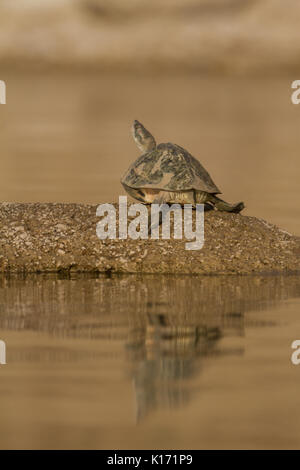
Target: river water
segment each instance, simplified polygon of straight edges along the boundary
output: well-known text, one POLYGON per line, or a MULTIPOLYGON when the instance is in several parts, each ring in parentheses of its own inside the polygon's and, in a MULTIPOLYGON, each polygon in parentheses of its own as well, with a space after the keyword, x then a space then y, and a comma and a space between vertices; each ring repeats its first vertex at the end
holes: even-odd
POLYGON ((0 288, 0 330, 7 349, 7 364, 0 366, 0 448, 157 448, 299 448, 300 398, 300 367, 291 363, 291 343, 300 336, 300 280, 298 276, 278 277, 201 277, 133 276, 60 279, 54 276, 3 279, 0 288))
MULTIPOLYGON (((183 276, 60 277, 40 276, 0 278, 0 339, 6 342, 7 365, 0 365, 0 448, 102 448, 117 449, 154 448, 158 449, 241 448, 300 448, 300 400, 300 368, 291 362, 291 343, 300 337, 300 276, 195 277, 183 276)), ((154 134, 158 141, 173 141, 184 147, 200 159, 230 202, 244 200, 247 214, 262 217, 300 236, 299 199, 300 109, 290 103, 290 81, 283 79, 228 79, 189 77, 144 77, 56 74, 8 74, 2 77, 7 83, 7 105, 1 107, 0 200, 27 202, 111 202, 123 193, 119 181, 121 175, 138 154, 129 132, 131 121, 139 118, 154 134)))

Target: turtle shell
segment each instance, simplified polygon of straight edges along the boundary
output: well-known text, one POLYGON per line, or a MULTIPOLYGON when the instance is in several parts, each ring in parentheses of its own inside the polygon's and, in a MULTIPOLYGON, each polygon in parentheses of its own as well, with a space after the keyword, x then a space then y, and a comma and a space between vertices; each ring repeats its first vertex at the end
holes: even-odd
POLYGON ((145 188, 174 191, 185 191, 193 189, 216 194, 220 194, 220 191, 211 178, 209 174, 196 158, 195 158, 184 149, 175 144, 167 143, 163 143, 158 145, 155 149, 140 156, 128 169, 121 180, 123 184, 136 189, 145 188))

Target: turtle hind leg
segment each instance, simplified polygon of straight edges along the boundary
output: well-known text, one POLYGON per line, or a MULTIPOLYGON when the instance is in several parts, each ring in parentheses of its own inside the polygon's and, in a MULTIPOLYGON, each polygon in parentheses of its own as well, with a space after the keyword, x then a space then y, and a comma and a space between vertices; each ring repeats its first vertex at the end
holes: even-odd
POLYGON ((213 210, 214 208, 213 202, 210 197, 211 195, 210 196, 207 192, 196 190, 194 190, 194 203, 193 208, 196 208, 196 205, 199 204, 203 204, 204 206, 204 210, 205 212, 213 210))
POLYGON ((243 202, 241 202, 234 204, 230 204, 226 202, 214 195, 210 195, 210 202, 214 205, 217 210, 222 211, 237 213, 241 212, 244 208, 245 206, 243 202))

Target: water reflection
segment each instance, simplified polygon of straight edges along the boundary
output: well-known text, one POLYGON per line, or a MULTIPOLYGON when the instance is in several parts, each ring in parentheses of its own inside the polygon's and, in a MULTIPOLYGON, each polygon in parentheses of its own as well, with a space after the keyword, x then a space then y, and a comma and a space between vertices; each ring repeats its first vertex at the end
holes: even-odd
POLYGON ((194 391, 190 384, 192 378, 201 374, 207 358, 214 360, 219 357, 244 355, 245 349, 244 338, 249 327, 270 328, 278 323, 273 319, 263 318, 260 313, 287 299, 300 296, 300 280, 298 276, 278 277, 189 277, 119 276, 90 278, 85 276, 67 279, 50 276, 0 278, 0 326, 2 330, 43 332, 58 338, 72 340, 74 346, 71 350, 62 348, 19 349, 10 351, 9 363, 32 362, 75 363, 85 361, 101 361, 110 356, 127 362, 123 373, 133 381, 136 406, 136 421, 140 422, 155 410, 177 408, 191 401, 194 391), (92 346, 104 341, 105 347, 100 351, 95 347, 77 350, 77 341, 86 338, 92 346), (122 347, 114 349, 114 344, 121 343, 122 347))
MULTIPOLYGON (((218 354, 243 354, 244 346, 222 350, 218 343, 221 337, 227 334, 240 336, 244 335, 244 320, 243 315, 238 315, 233 322, 227 322, 227 316, 222 316, 218 325, 217 317, 215 326, 202 322, 200 317, 197 323, 191 325, 177 324, 171 321, 166 314, 148 313, 145 327, 132 330, 128 345, 130 361, 133 365, 133 380, 136 398, 136 416, 139 423, 151 410, 160 407, 173 409, 185 403, 191 398, 191 394, 184 382, 189 379, 195 374, 199 374, 202 368, 201 361, 202 357, 218 354)), ((155 310, 155 304, 152 304, 153 310, 155 310)))
MULTIPOLYGON (((299 276, 252 276, 230 277, 146 276, 100 276, 93 278, 84 275, 69 279, 65 279, 50 275, 34 275, 25 278, 15 277, 8 278, 0 277, 0 324, 3 329, 42 331, 57 335, 95 339, 106 338, 125 338, 135 330, 157 325, 162 328, 168 325, 176 327, 194 327, 200 323, 212 327, 217 321, 227 328, 238 323, 245 313, 253 310, 257 312, 274 306, 283 300, 300 296, 300 283, 299 276)), ((261 319, 254 320, 261 326, 261 319)))

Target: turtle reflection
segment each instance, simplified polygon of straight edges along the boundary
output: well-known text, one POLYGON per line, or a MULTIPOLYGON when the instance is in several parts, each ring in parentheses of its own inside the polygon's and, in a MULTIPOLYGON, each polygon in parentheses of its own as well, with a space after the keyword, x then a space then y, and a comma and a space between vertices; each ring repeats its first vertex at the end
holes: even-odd
MULTIPOLYGON (((243 346, 235 348, 223 348, 220 344, 220 339, 226 336, 244 336, 244 317, 242 313, 234 313, 221 316, 218 320, 212 321, 208 324, 202 323, 192 325, 174 322, 168 314, 147 312, 147 323, 142 327, 131 331, 127 347, 133 367, 132 373, 136 399, 136 418, 138 422, 157 408, 174 408, 184 405, 191 397, 191 389, 186 386, 188 380, 200 372, 202 367, 201 361, 204 357, 223 354, 240 355, 244 352, 243 346)), ((154 311, 156 304, 152 305, 154 311)))

